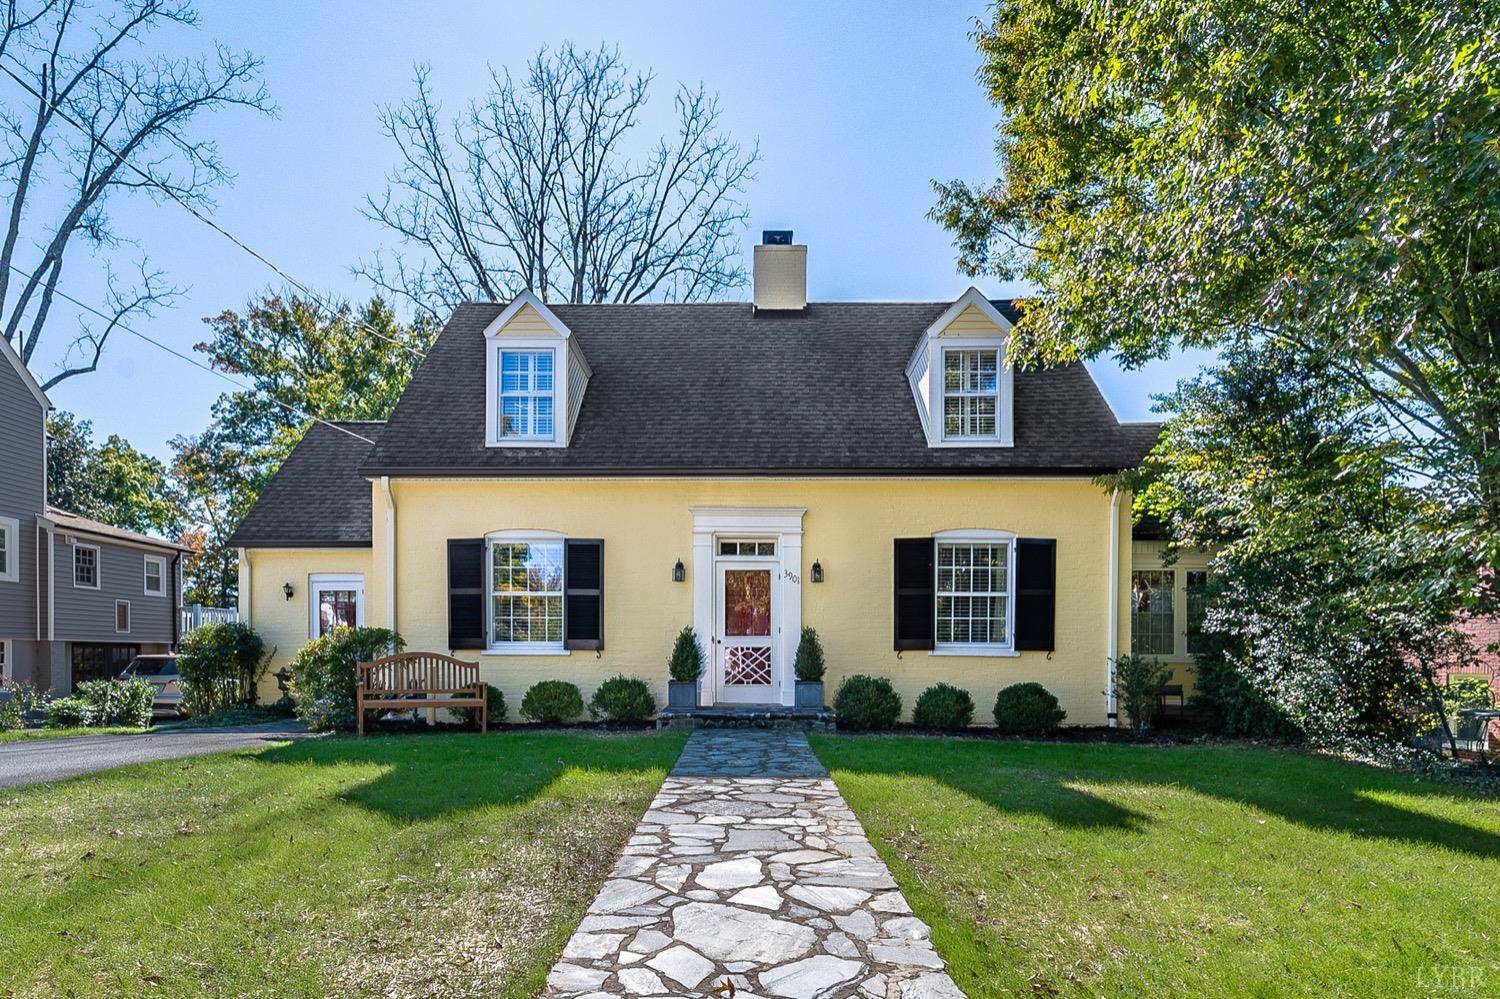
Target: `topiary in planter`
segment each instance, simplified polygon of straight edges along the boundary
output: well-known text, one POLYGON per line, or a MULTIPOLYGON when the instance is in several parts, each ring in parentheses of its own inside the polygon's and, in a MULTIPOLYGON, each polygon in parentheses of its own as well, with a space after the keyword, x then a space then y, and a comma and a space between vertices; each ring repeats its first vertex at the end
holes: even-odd
POLYGON ((595 691, 590 701, 588 709, 591 717, 608 721, 631 723, 643 722, 656 712, 657 705, 648 685, 642 679, 618 675, 603 682, 595 691))
POLYGON ((794 674, 797 681, 806 682, 815 682, 823 680, 825 672, 824 652, 818 634, 813 627, 803 627, 794 661, 794 674))
POLYGON ((1063 721, 1066 715, 1055 696, 1039 683, 1027 682, 1006 687, 998 693, 995 704, 994 715, 997 728, 1002 734, 1038 737, 1047 735, 1063 721))
POLYGON ((838 727, 854 730, 880 730, 892 728, 900 718, 902 704, 901 699, 888 679, 871 677, 866 675, 854 675, 845 679, 840 685, 834 699, 838 727))
POLYGON ((702 652, 694 630, 690 625, 682 629, 677 636, 669 660, 669 676, 672 681, 683 683, 696 683, 702 671, 702 652))
POLYGON ((966 729, 972 722, 974 713, 973 699, 967 691, 945 683, 938 683, 926 689, 918 698, 914 707, 913 720, 916 727, 950 731, 966 729))
POLYGON ((548 680, 537 683, 526 692, 520 707, 520 714, 527 719, 544 724, 555 724, 576 719, 583 714, 584 706, 580 691, 575 684, 559 680, 548 680))

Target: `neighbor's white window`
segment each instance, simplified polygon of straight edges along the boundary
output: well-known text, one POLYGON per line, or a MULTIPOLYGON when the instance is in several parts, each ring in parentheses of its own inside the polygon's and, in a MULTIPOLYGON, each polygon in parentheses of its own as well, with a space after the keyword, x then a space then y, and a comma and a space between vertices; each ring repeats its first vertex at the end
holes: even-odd
POLYGON ((554 355, 552 350, 502 350, 500 354, 499 415, 501 438, 536 438, 550 440, 554 437, 554 400, 555 396, 554 355))
POLYGON ((945 348, 943 352, 943 433, 945 438, 994 437, 998 436, 999 369, 998 348, 961 349, 945 348))
POLYGON ((10 680, 12 676, 11 645, 11 640, 7 639, 0 639, 0 680, 10 680))
POLYGON ((15 582, 19 580, 19 522, 11 518, 0 518, 0 582, 15 582))
POLYGON ((998 651, 1008 649, 1011 643, 1013 539, 938 540, 936 555, 936 648, 969 651, 998 651))
POLYGON ((494 649, 508 651, 537 651, 562 650, 564 646, 563 621, 564 543, 561 538, 520 538, 507 536, 491 540, 489 548, 490 574, 490 644, 494 649))
POLYGON ((161 596, 166 594, 167 560, 163 557, 147 555, 144 562, 144 594, 154 596, 161 596))
POLYGON ((120 634, 128 634, 131 630, 130 607, 130 601, 116 600, 116 620, 115 631, 120 634))
POLYGON ((100 588, 99 569, 99 547, 90 545, 74 544, 74 586, 80 588, 91 588, 96 589, 100 588))

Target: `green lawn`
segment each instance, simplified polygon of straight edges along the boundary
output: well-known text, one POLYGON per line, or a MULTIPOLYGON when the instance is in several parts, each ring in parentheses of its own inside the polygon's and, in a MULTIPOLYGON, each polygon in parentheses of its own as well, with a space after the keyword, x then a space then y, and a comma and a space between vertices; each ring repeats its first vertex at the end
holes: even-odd
POLYGON ((1490 994, 1500 979, 1500 803, 1402 776, 1299 753, 1227 748, 1160 748, 901 738, 814 737, 811 741, 919 914, 933 926, 934 941, 971 999, 1000 996, 1411 996, 1443 993, 1457 968, 1467 975, 1464 995, 1490 994))
POLYGON ((312 740, 254 752, 228 753, 107 772, 0 794, 0 926, 4 926, 0 996, 455 996, 532 996, 681 748, 681 735, 507 734, 312 740))
POLYGON ((146 730, 131 726, 107 726, 109 727, 47 728, 11 730, 0 731, 0 743, 40 739, 63 738, 104 735, 139 734, 146 730))

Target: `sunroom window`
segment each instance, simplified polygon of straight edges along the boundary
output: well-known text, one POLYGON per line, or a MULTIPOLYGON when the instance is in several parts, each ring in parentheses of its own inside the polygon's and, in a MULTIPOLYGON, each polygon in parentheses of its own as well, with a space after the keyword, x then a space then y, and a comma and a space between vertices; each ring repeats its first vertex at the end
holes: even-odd
POLYGON ((1132 600, 1131 617, 1132 653, 1143 655, 1170 656, 1174 654, 1176 638, 1174 606, 1175 574, 1173 570, 1137 570, 1132 573, 1132 600))
POLYGON ((554 433, 554 353, 550 350, 501 350, 500 356, 499 414, 501 438, 534 438, 550 440, 554 433))
POLYGON ((980 543, 939 541, 936 554, 936 605, 935 640, 938 648, 997 647, 1008 645, 1011 595, 1010 576, 1011 542, 980 543))
POLYGON ((998 369, 998 349, 944 349, 943 354, 943 430, 945 438, 993 437, 997 436, 997 419, 999 388, 998 369))
POLYGON ((490 546, 491 586, 490 642, 492 646, 514 648, 563 648, 564 580, 564 544, 562 540, 506 540, 492 542, 490 546))

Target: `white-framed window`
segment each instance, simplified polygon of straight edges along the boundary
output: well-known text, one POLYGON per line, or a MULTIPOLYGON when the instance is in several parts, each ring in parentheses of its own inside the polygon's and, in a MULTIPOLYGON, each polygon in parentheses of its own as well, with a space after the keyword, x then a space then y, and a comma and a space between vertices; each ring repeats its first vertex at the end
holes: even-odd
POLYGON ((150 596, 164 596, 167 592, 168 560, 160 556, 145 555, 144 560, 144 594, 150 596))
POLYGON ((997 438, 999 422, 999 349, 995 347, 943 347, 942 352, 943 415, 943 439, 997 438))
POLYGON ((361 627, 364 623, 364 577, 360 574, 311 574, 309 578, 309 635, 314 639, 322 637, 341 627, 361 627))
POLYGON ((116 600, 115 605, 115 630, 117 634, 128 634, 131 629, 131 603, 126 600, 116 600))
POLYGON ((12 640, 8 639, 0 639, 0 681, 8 681, 13 679, 12 640))
POLYGON ((1131 650, 1133 654, 1153 656, 1172 656, 1176 654, 1177 633, 1175 608, 1176 600, 1176 572, 1171 569, 1137 569, 1132 572, 1131 595, 1131 650))
POLYGON ((17 582, 19 578, 20 538, 19 521, 13 518, 0 517, 0 582, 17 582))
POLYGON ((507 653, 564 653, 564 536, 553 532, 501 532, 488 536, 486 557, 489 588, 487 631, 489 651, 507 653))
POLYGON ((971 532, 943 532, 935 537, 935 608, 934 651, 971 654, 1006 654, 1013 650, 1014 614, 1015 535, 1000 531, 975 531, 971 532))
POLYGON ((77 588, 100 589, 100 550, 98 546, 74 542, 73 551, 73 584, 77 588))
POLYGON ((502 439, 521 439, 534 438, 549 441, 555 438, 556 396, 556 352, 551 349, 514 349, 502 347, 499 351, 498 411, 499 415, 498 436, 502 439))

